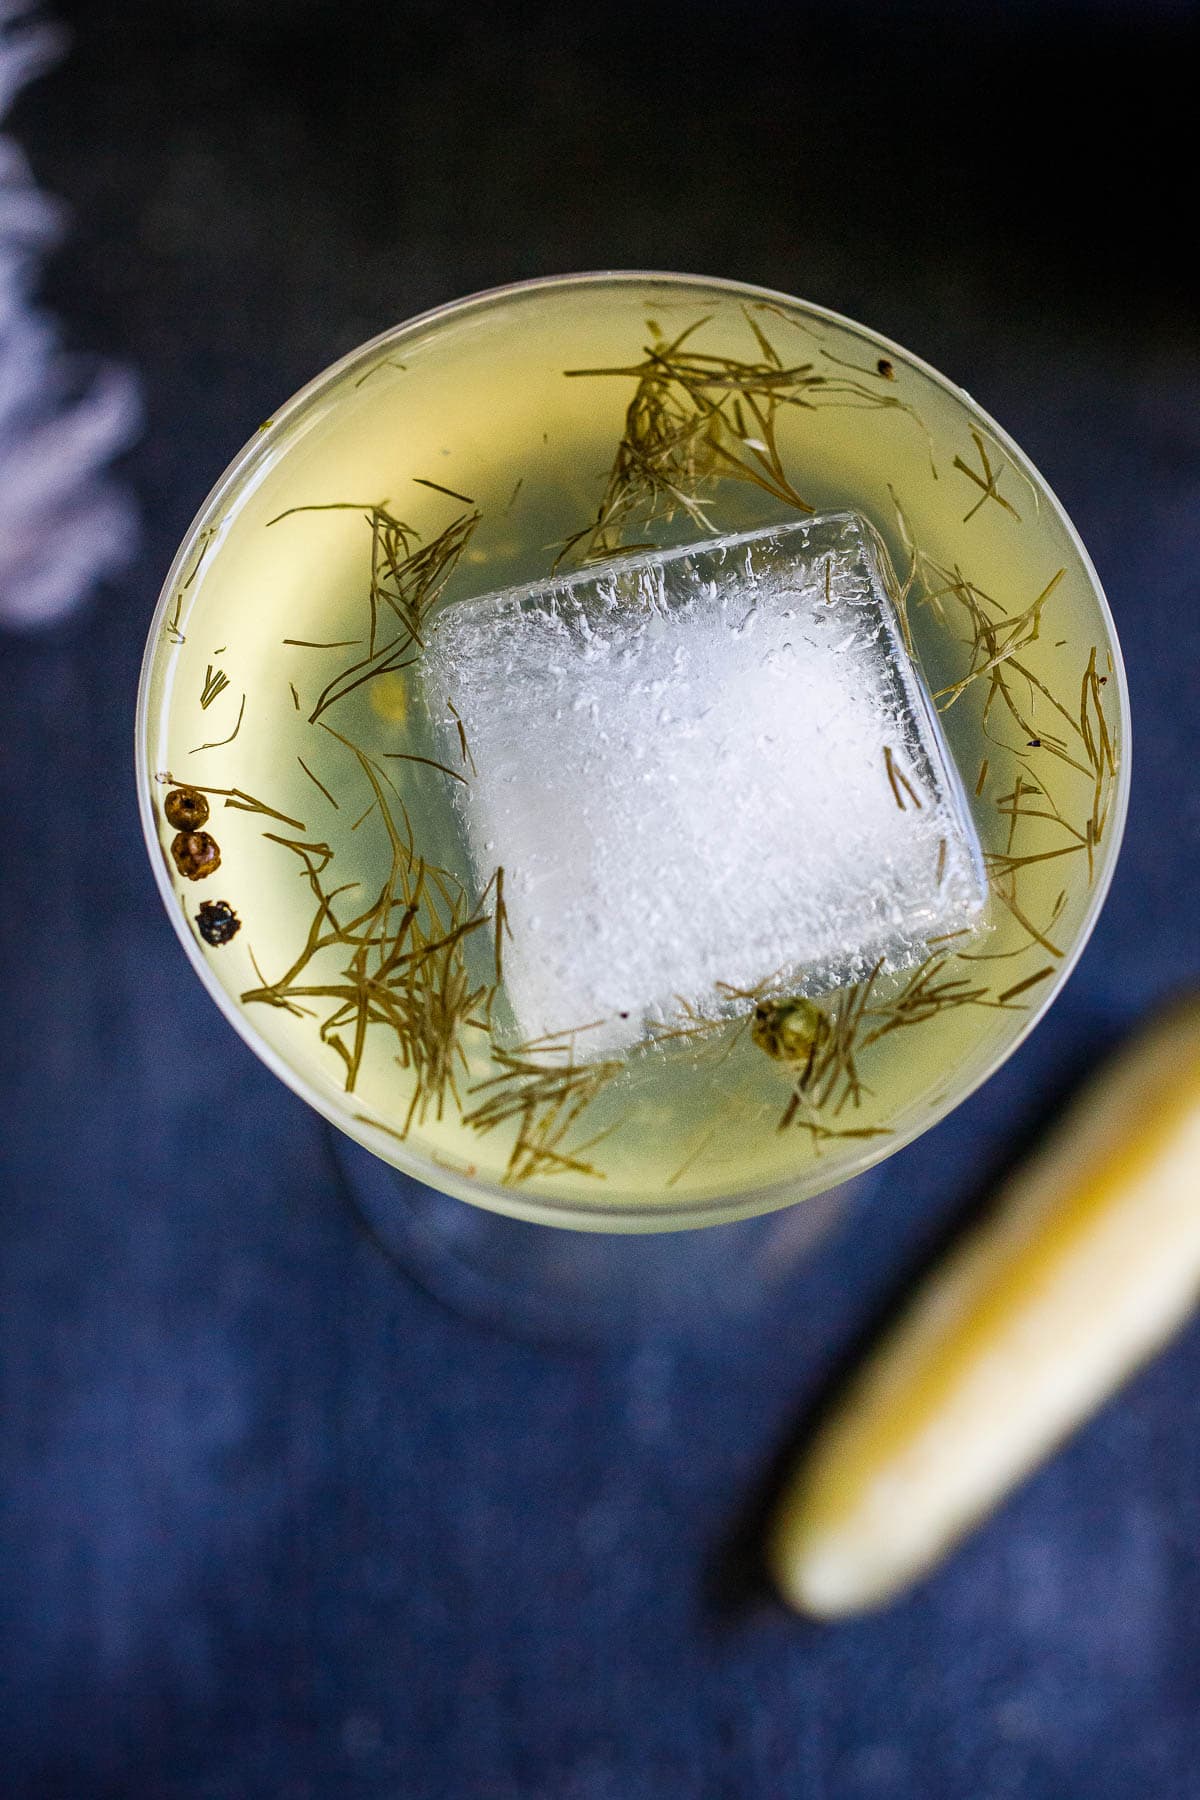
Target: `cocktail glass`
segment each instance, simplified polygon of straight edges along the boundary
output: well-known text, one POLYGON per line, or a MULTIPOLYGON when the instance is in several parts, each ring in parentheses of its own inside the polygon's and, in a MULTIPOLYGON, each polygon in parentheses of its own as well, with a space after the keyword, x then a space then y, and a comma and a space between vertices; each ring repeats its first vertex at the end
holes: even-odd
POLYGON ((577 1335, 722 1316, 757 1302, 837 1212, 841 1194, 958 1105, 1014 1051, 1058 994, 1086 943, 1111 879, 1128 800, 1129 728, 1126 686, 1112 619, 1086 549, 1041 475, 973 399, 910 353, 852 321, 778 293, 726 281, 633 271, 560 277, 510 286, 440 307, 378 336, 315 379, 255 432, 202 505, 167 577, 150 629, 137 714, 137 781, 145 834, 162 896, 192 964, 230 1023, 275 1073, 330 1121, 343 1177, 378 1236, 433 1291, 520 1330, 577 1335), (287 657, 337 654, 321 633, 285 632, 282 594, 311 594, 346 581, 350 525, 378 523, 403 462, 403 479, 454 504, 514 490, 494 516, 517 519, 524 470, 544 509, 525 532, 498 524, 473 576, 465 559, 456 566, 457 598, 545 574, 575 521, 592 557, 636 539, 639 497, 656 542, 694 541, 742 526, 851 507, 871 521, 892 556, 895 602, 941 714, 988 860, 993 937, 931 948, 927 983, 873 1028, 876 1041, 903 1028, 921 1067, 876 1135, 847 1129, 844 1112, 795 1135, 767 1171, 750 1156, 688 1164, 689 1141, 677 1144, 687 1178, 649 1183, 556 1179, 552 1162, 520 1182, 418 1129, 347 1079, 345 1036, 300 1005, 247 1004, 263 966, 288 960, 264 909, 240 944, 205 941, 195 906, 209 895, 174 860, 164 798, 180 786, 203 790, 220 823, 225 884, 236 890, 239 864, 268 834, 310 884, 329 837, 286 805, 279 746, 317 693, 338 692, 287 657), (660 484, 628 486, 638 408, 666 396, 677 409, 657 420, 660 484), (716 410, 705 476, 677 461, 675 443, 716 410), (312 511, 326 535, 282 535, 279 518, 312 511), (593 460, 592 420, 611 416, 612 460, 593 460), (279 680, 262 701, 265 641, 280 645, 279 680), (771 1216, 804 1200, 804 1216, 771 1216))

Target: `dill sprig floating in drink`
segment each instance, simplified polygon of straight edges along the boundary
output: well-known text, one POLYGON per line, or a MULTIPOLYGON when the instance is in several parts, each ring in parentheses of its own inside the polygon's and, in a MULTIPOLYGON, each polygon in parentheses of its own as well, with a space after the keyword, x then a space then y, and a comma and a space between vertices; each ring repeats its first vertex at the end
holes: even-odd
MULTIPOLYGON (((1035 865, 1083 853, 1092 880, 1095 852, 1105 833, 1118 766, 1117 740, 1105 712, 1103 690, 1107 680, 1097 669, 1097 649, 1092 646, 1081 681, 1078 707, 1058 695, 1032 667, 1027 653, 1040 639, 1044 612, 1064 579, 1065 569, 1056 570, 1031 602, 1015 614, 956 566, 947 566, 920 548, 893 489, 898 530, 910 565, 900 589, 906 606, 912 598, 925 606, 966 648, 966 672, 934 693, 934 700, 944 714, 971 693, 982 693, 978 725, 981 736, 1010 755, 1019 766, 1012 790, 995 798, 996 809, 1007 822, 1007 843, 985 857, 992 891, 1029 936, 1028 948, 1037 944, 1059 958, 1063 952, 1047 935, 1066 904, 1065 893, 1058 896, 1049 925, 1038 927, 1018 893, 1019 872, 1035 865), (1054 793, 1044 759, 1058 763, 1065 782, 1086 784, 1086 811, 1074 814, 1054 793), (1036 821, 1059 832, 1061 841, 1021 850, 1016 845, 1017 826, 1036 821)), ((989 758, 982 759, 974 793, 982 795, 987 781, 989 758)), ((983 456, 984 468, 992 479, 992 464, 983 456)))
MULTIPOLYGON (((1118 767, 1118 758, 1115 734, 1109 725, 1104 711, 1102 690, 1109 676, 1099 674, 1096 664, 1097 650, 1093 645, 1081 683, 1079 729, 1093 781, 1092 807, 1085 830, 1090 880, 1094 872, 1094 855, 1103 838, 1109 815, 1112 791, 1118 767)), ((1108 666, 1111 674, 1111 657, 1108 666)))
POLYGON ((343 1061, 345 1092, 355 1091, 370 1030, 375 1027, 393 1035, 399 1067, 413 1072, 414 1084, 400 1136, 431 1112, 440 1119, 448 1096, 461 1106, 457 1077, 470 1066, 462 1037, 468 1027, 485 1033, 489 987, 469 977, 465 942, 496 918, 502 926, 502 878, 498 875, 474 904, 453 873, 420 857, 407 824, 398 823, 374 762, 357 746, 333 732, 356 759, 370 787, 392 852, 387 875, 372 903, 344 919, 334 904, 347 889, 325 885, 324 874, 334 856, 328 845, 272 837, 299 858, 316 903, 305 942, 283 975, 242 993, 243 1004, 269 1004, 299 1015, 323 1006, 318 1036, 343 1061))
POLYGON ((229 677, 222 671, 214 671, 211 664, 207 668, 200 700, 201 709, 205 710, 220 694, 229 684, 229 677))
MULTIPOLYGON (((793 1090, 778 1127, 782 1132, 795 1121, 811 1130, 813 1113, 827 1113, 836 1119, 848 1105, 857 1108, 868 1090, 860 1072, 858 1058, 891 1033, 929 1022, 956 1008, 969 1005, 999 1005, 989 997, 989 989, 961 977, 943 977, 952 956, 938 951, 921 964, 892 996, 881 999, 877 990, 884 962, 878 961, 867 977, 840 992, 829 1009, 808 1004, 814 1017, 807 1055, 796 1069, 793 1090)), ((832 1128, 825 1124, 823 1135, 834 1135, 832 1128)))
POLYGON ((660 517, 669 521, 682 511, 706 534, 716 531, 699 496, 719 476, 752 482, 801 512, 814 510, 788 481, 777 442, 776 415, 780 403, 795 399, 815 378, 811 363, 786 369, 756 324, 761 357, 752 361, 708 354, 687 347, 712 315, 696 320, 668 342, 652 319, 647 321, 650 340, 638 365, 564 370, 568 377, 617 377, 637 380, 636 390, 627 407, 623 432, 595 519, 565 541, 554 566, 577 550, 584 562, 603 558, 622 546, 624 533, 632 522, 643 532, 660 517))
POLYGON ((811 514, 813 506, 793 485, 779 441, 779 413, 785 407, 815 410, 825 405, 913 410, 896 395, 882 393, 852 376, 828 374, 810 360, 786 364, 757 315, 775 309, 745 306, 740 310, 759 354, 738 357, 699 350, 693 341, 714 315, 703 315, 668 341, 653 318, 646 321, 649 339, 637 364, 564 370, 568 377, 618 377, 638 382, 626 411, 624 429, 596 516, 563 544, 554 567, 576 552, 584 563, 624 550, 655 547, 623 541, 630 526, 644 532, 659 518, 669 521, 682 511, 705 533, 716 530, 708 513, 709 491, 721 479, 749 483, 793 510, 811 514))
POLYGON ((403 373, 406 369, 407 365, 399 360, 389 357, 384 357, 370 366, 362 375, 357 378, 354 385, 358 389, 373 376, 388 368, 403 373))
POLYGON ((309 766, 301 756, 297 755, 297 762, 307 777, 319 790, 325 798, 335 809, 339 809, 340 804, 336 798, 309 766))
POLYGON ((1020 515, 1010 501, 998 491, 998 481, 1006 466, 1002 463, 993 470, 984 438, 977 428, 971 428, 971 435, 981 464, 981 472, 974 469, 958 454, 954 458, 953 467, 965 476, 981 490, 980 496, 964 516, 963 523, 968 523, 989 499, 1006 511, 1019 523, 1020 515))
POLYGON ((174 593, 172 614, 163 628, 169 643, 174 647, 182 647, 187 641, 181 629, 181 619, 184 597, 194 581, 217 534, 219 526, 211 525, 200 531, 196 537, 189 572, 174 593))
POLYGON ((538 1174, 569 1172, 601 1179, 604 1173, 585 1157, 614 1128, 610 1127, 578 1144, 566 1142, 583 1113, 625 1067, 621 1060, 577 1064, 573 1053, 573 1034, 562 1034, 558 1040, 543 1040, 511 1050, 495 1047, 491 1053, 501 1072, 471 1087, 471 1096, 487 1095, 463 1115, 463 1122, 483 1134, 515 1121, 518 1130, 502 1180, 512 1186, 538 1174))
POLYGON ((247 694, 243 691, 237 717, 231 732, 224 738, 203 743, 191 749, 190 754, 197 754, 203 751, 221 748, 233 742, 237 737, 241 729, 245 713, 247 694))
POLYGON ((272 526, 299 514, 348 510, 363 513, 370 527, 369 632, 366 656, 352 662, 324 686, 308 718, 313 724, 338 701, 380 675, 413 666, 413 652, 423 647, 425 624, 481 516, 471 500, 436 483, 415 477, 419 484, 464 501, 473 509, 460 515, 425 545, 420 544, 420 532, 394 515, 385 503, 361 505, 350 501, 290 508, 268 522, 272 526))
MULTIPOLYGON (((1018 723, 1032 735, 1033 727, 1027 725, 1012 696, 1010 676, 1015 673, 1024 677, 1060 710, 1047 689, 1016 656, 1039 638, 1044 607, 1065 574, 1065 569, 1059 568, 1028 607, 1015 616, 1005 615, 999 603, 969 582, 958 569, 947 571, 929 562, 928 567, 940 578, 941 586, 926 588, 925 599, 946 622, 945 601, 954 601, 965 611, 971 629, 969 665, 966 673, 958 680, 934 692, 933 697, 942 712, 948 711, 973 684, 987 676, 989 683, 983 716, 985 724, 995 703, 1001 699, 1018 723)), ((1061 755, 1061 742, 1053 740, 1061 755)))
POLYGON ((898 764, 894 753, 890 745, 884 745, 885 772, 898 809, 904 812, 910 802, 919 811, 922 806, 922 802, 917 792, 898 764))

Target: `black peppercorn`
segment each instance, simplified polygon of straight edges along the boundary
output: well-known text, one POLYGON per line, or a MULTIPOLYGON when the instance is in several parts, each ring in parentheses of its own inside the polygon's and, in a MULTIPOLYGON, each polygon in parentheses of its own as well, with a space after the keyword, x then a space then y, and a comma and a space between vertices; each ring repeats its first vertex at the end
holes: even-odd
POLYGON ((222 900, 202 902, 195 920, 203 941, 214 947, 222 946, 231 941, 241 927, 241 922, 228 902, 222 900))

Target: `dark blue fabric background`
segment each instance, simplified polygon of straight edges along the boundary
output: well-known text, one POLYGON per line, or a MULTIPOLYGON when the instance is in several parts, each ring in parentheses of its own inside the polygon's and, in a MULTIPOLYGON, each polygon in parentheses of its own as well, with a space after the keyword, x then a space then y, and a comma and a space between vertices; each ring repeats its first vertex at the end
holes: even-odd
POLYGON ((1194 977, 1198 960, 1200 352, 1180 257, 1190 224, 1195 13, 1178 7, 1020 6, 978 23, 943 8, 505 7, 109 3, 74 7, 74 57, 21 104, 16 124, 43 181, 71 202, 78 230, 46 289, 79 346, 127 356, 145 378, 150 426, 128 466, 146 515, 142 561, 86 618, 44 639, 0 642, 0 943, 2 1232, 4 1800, 840 1800, 1175 1800, 1200 1793, 1200 1331, 1191 1329, 921 1589, 880 1617, 824 1629, 797 1623, 755 1586, 745 1523, 774 1459, 893 1295, 1077 1080, 1151 1003, 1194 977), (1025 445, 1068 505, 1106 581, 1129 662, 1137 752, 1130 830, 1111 900, 1079 969, 1046 1024, 984 1091, 896 1161, 820 1249, 783 1316, 700 1350, 676 1339, 599 1353, 536 1349, 456 1319, 397 1273, 356 1221, 317 1120, 254 1061, 190 975, 157 899, 137 829, 131 771, 132 705, 141 646, 162 571, 205 490, 259 419, 319 367, 383 325, 463 291, 545 271, 608 265, 695 269, 774 284, 866 319, 962 381, 1025 445))

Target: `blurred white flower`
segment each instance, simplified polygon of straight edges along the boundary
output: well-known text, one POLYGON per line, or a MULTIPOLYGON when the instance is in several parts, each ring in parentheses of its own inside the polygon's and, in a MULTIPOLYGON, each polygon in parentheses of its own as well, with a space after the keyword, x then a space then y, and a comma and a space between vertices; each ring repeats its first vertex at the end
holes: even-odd
MULTIPOLYGON (((37 189, 22 153, 10 139, 0 136, 0 625, 26 627, 57 620, 79 603, 96 582, 128 562, 136 539, 136 517, 128 493, 106 473, 109 460, 132 440, 141 419, 138 392, 131 373, 104 367, 81 387, 77 363, 60 352, 54 327, 29 304, 41 253, 59 237, 62 211, 37 189)), ((20 88, 60 53, 64 40, 53 27, 29 19, 27 0, 0 0, 0 121, 20 88)))

